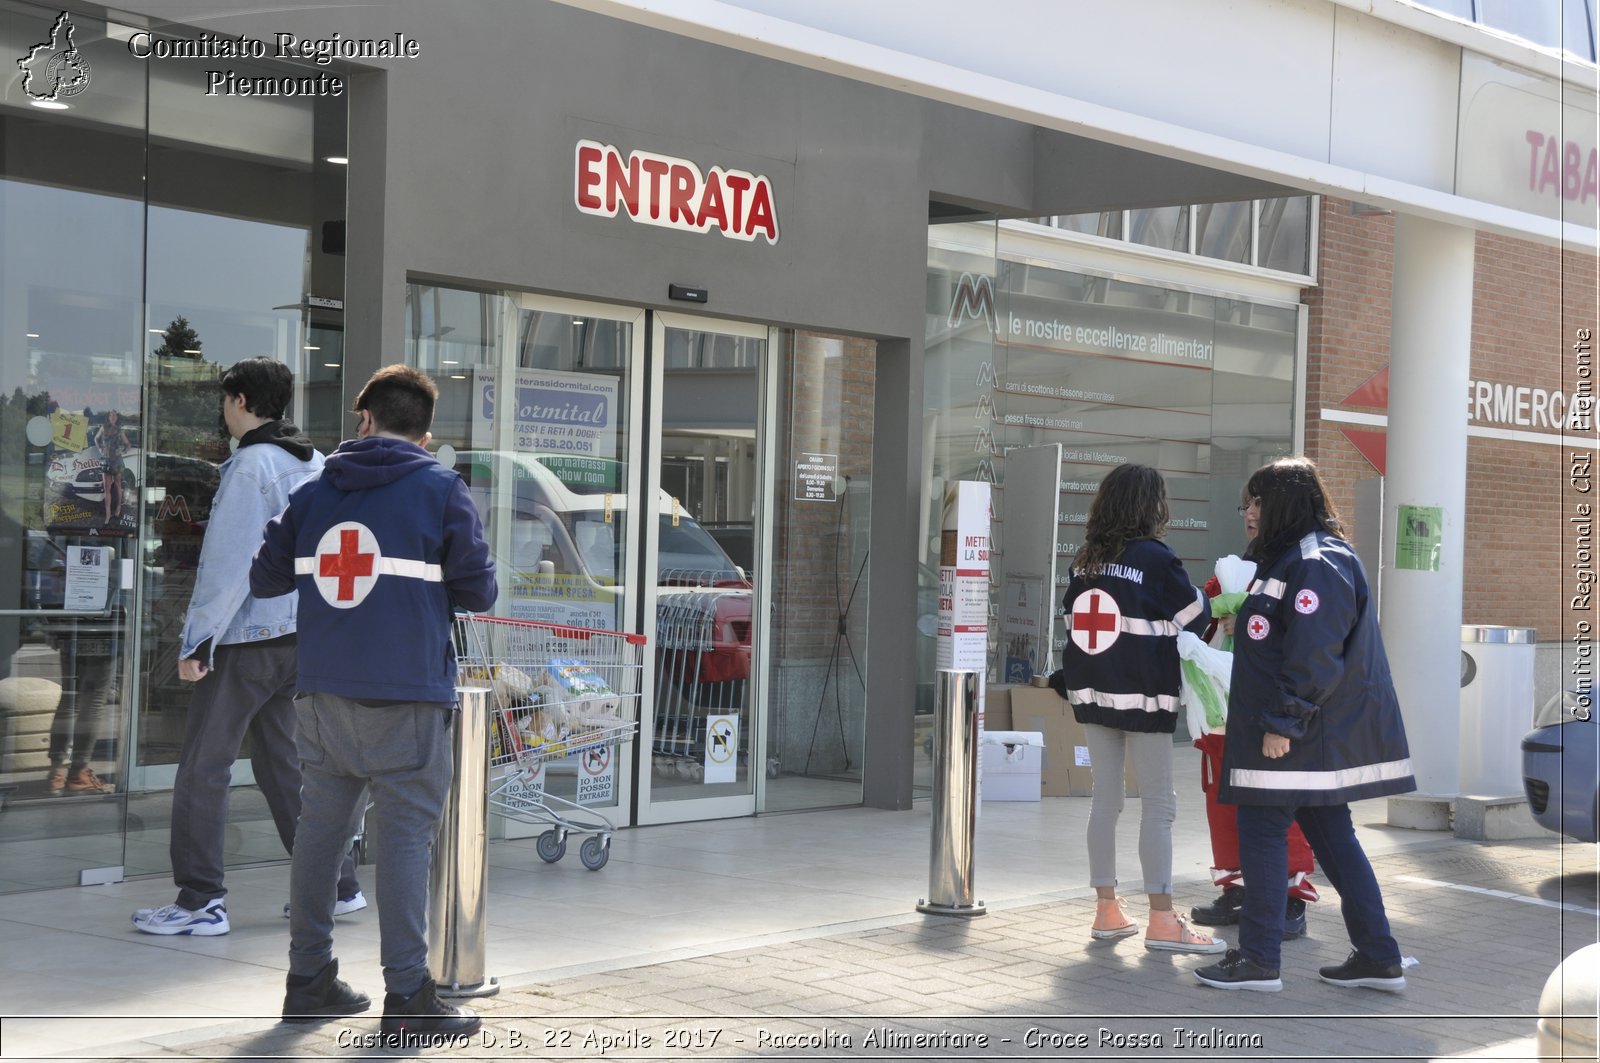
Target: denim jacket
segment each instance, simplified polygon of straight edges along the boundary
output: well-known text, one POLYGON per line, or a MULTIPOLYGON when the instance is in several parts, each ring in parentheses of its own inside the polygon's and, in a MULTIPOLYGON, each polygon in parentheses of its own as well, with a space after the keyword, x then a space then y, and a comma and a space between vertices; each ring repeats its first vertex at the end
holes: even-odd
POLYGON ((267 523, 286 507, 290 490, 322 470, 323 454, 313 451, 310 461, 303 461, 276 444, 262 442, 240 447, 221 467, 219 484, 202 544, 195 582, 181 638, 180 659, 191 657, 208 639, 212 641, 204 663, 212 666, 217 645, 255 642, 296 632, 297 595, 258 599, 249 591, 249 569, 267 523))

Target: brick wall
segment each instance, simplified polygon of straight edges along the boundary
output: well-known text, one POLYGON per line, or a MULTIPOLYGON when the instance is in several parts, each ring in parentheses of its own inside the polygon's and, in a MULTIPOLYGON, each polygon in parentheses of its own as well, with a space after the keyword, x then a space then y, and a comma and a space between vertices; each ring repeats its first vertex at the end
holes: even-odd
MULTIPOLYGON (((1561 638, 1573 538, 1565 521, 1578 494, 1568 485, 1568 447, 1471 436, 1468 445, 1468 465, 1463 622, 1537 627, 1541 641, 1561 638)), ((1334 423, 1321 420, 1322 408, 1381 414, 1380 408, 1343 401, 1389 360, 1394 224, 1390 215, 1352 215, 1348 201, 1325 197, 1321 209, 1319 287, 1309 289, 1306 451, 1319 464, 1340 509, 1352 516, 1356 483, 1377 473, 1334 423)), ((1575 360, 1570 346, 1579 327, 1596 328, 1596 262, 1590 253, 1566 252, 1490 233, 1477 237, 1471 378, 1573 393, 1575 360)), ((1373 532, 1355 527, 1356 538, 1373 532)))

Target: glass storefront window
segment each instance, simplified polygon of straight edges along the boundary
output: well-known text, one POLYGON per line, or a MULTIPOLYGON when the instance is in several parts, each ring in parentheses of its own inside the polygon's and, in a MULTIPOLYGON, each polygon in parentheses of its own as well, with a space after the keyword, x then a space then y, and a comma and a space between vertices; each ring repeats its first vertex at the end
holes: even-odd
POLYGON ((59 10, 0 2, 0 50, 35 60, 7 80, 0 117, 0 351, 0 806, 0 892, 74 884, 84 872, 122 867, 127 816, 128 724, 136 680, 133 660, 139 572, 158 584, 138 537, 140 455, 148 444, 141 409, 142 252, 145 236, 142 178, 145 79, 100 19, 72 14, 74 57, 31 49, 55 38, 59 10))
POLYGON ((1189 217, 1191 208, 1186 205, 1135 210, 1129 212, 1129 238, 1132 242, 1162 249, 1186 252, 1190 250, 1189 217))
MULTIPOLYGON (((343 258, 314 239, 343 219, 344 173, 320 161, 345 145, 344 99, 205 99, 205 60, 140 61, 127 48, 129 30, 89 15, 0 1, 0 40, 9 55, 26 55, 43 41, 70 42, 44 54, 45 68, 8 81, 0 116, 0 229, 6 233, 0 301, 0 496, 3 500, 0 577, 0 798, 1 891, 80 882, 80 875, 159 874, 168 870, 165 796, 182 739, 190 689, 176 681, 176 654, 201 536, 227 446, 220 422, 219 370, 241 357, 264 354, 285 361, 298 376, 294 417, 324 450, 337 441, 342 327, 335 310, 306 311, 306 294, 343 299, 343 258)), ((229 831, 228 866, 284 856, 269 823, 264 830, 229 831)), ((267 819, 263 801, 247 784, 237 789, 230 820, 240 827, 267 819)), ((233 783, 250 783, 249 764, 239 764, 233 783)))
POLYGON ((1311 213, 1310 206, 1312 201, 1310 197, 1296 196, 1261 201, 1259 225, 1258 263, 1261 267, 1296 274, 1309 274, 1311 267, 1309 259, 1311 213))
POLYGON ((1085 213, 1060 216, 1054 219, 1056 226, 1062 229, 1110 239, 1121 239, 1123 212, 1119 211, 1085 213))
MULTIPOLYGON (((937 529, 938 507, 949 479, 980 479, 1000 485, 994 508, 1001 512, 1005 491, 1039 486, 1007 484, 1005 454, 1015 448, 1057 443, 1063 447, 1056 565, 1059 596, 1078 548, 1092 495, 1108 469, 1129 461, 1155 466, 1167 479, 1172 518, 1167 539, 1198 584, 1209 576, 1216 558, 1243 548, 1236 508, 1242 483, 1258 465, 1290 450, 1298 315, 1294 307, 1241 300, 1025 261, 1008 255, 1003 238, 985 255, 996 226, 975 225, 930 229, 925 401, 932 476, 923 484, 924 526, 937 529)), ((1002 567, 1019 561, 1007 556, 1003 527, 996 528, 993 541, 1002 567)), ((933 556, 930 536, 922 536, 923 559, 933 556)), ((932 684, 931 663, 923 669, 923 684, 932 684)), ((1053 641, 1058 652, 1063 633, 1058 627, 1053 641)))
MULTIPOLYGON (((785 330, 779 334, 786 366, 780 401, 788 426, 775 455, 772 648, 767 697, 770 705, 767 750, 769 784, 766 811, 858 803, 861 799, 866 724, 865 679, 868 668, 867 548, 869 535, 876 345, 867 339, 785 330), (819 467, 836 469, 830 485, 802 484, 800 471, 819 467)), ((894 622, 912 622, 907 610, 896 610, 894 622)))
MULTIPOLYGON (((637 565, 627 517, 637 498, 628 456, 633 443, 632 376, 642 342, 639 313, 628 309, 413 283, 405 295, 405 361, 430 373, 439 388, 432 445, 441 460, 461 473, 482 519, 501 585, 495 615, 618 631, 632 630, 627 574, 637 565)), ((545 786, 552 796, 570 801, 577 797, 577 757, 550 762, 545 786)))
POLYGON ((1475 0, 1478 19, 1482 24, 1505 32, 1539 45, 1558 48, 1562 46, 1563 0, 1475 0))
POLYGON ((1251 254, 1252 206, 1250 202, 1201 204, 1195 208, 1196 224, 1196 254, 1238 263, 1249 263, 1251 254))

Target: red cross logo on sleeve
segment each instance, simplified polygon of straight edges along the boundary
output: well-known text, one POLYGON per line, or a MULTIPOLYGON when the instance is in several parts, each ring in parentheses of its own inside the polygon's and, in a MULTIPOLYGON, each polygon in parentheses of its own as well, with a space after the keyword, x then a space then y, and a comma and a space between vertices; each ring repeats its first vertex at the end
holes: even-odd
POLYGON ((1247 634, 1253 640, 1262 640, 1269 634, 1271 625, 1265 616, 1257 614, 1250 617, 1246 625, 1247 634))
POLYGON ((1085 653, 1093 655, 1106 652, 1120 635, 1122 618, 1115 599, 1101 589, 1090 589, 1079 596, 1073 603, 1071 639, 1085 653))
POLYGON ((376 583, 381 561, 381 551, 371 530, 359 522, 347 521, 333 526, 322 535, 317 546, 312 576, 317 589, 328 604, 341 609, 353 608, 361 603, 376 583))
POLYGON ((1317 595, 1314 591, 1307 589, 1301 591, 1295 596, 1294 605, 1297 612, 1308 615, 1317 611, 1320 601, 1317 595))

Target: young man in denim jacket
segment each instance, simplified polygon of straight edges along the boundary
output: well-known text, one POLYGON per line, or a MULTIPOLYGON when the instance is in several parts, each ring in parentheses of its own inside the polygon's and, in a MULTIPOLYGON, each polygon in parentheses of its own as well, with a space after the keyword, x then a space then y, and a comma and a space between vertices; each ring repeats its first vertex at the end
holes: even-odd
MULTIPOLYGON (((301 775, 295 739, 296 595, 260 599, 249 593, 248 570, 266 523, 286 506, 290 490, 322 469, 323 457, 299 429, 282 419, 292 395, 292 374, 285 365, 262 356, 238 361, 221 376, 224 423, 239 447, 223 465, 205 534, 179 652, 179 678, 194 684, 172 798, 170 855, 179 895, 173 904, 134 913, 134 927, 151 934, 213 936, 228 933, 223 864, 232 765, 247 733, 251 738, 251 765, 286 851, 292 852, 301 804, 301 775)), ((340 875, 336 912, 347 913, 367 907, 348 854, 340 875)))

